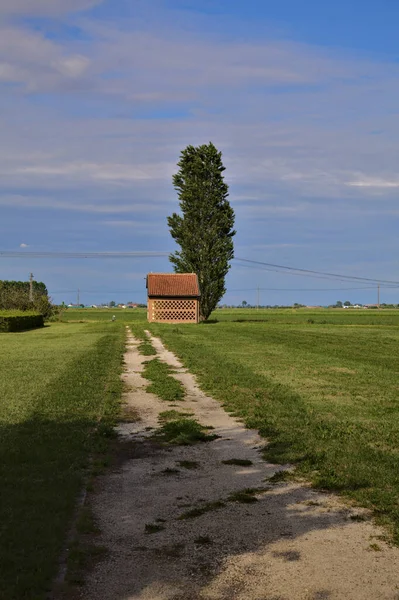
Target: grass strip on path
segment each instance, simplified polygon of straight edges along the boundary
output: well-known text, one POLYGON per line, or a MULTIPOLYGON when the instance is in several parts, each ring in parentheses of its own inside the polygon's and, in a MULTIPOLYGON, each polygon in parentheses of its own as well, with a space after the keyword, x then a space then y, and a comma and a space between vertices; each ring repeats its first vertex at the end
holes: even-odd
POLYGON ((179 419, 183 417, 192 417, 194 413, 190 412, 181 412, 174 409, 173 409, 159 413, 159 420, 162 424, 168 422, 173 421, 179 419))
POLYGON ((122 386, 120 378, 124 347, 125 331, 121 325, 113 323, 98 324, 55 324, 40 330, 19 334, 3 334, 0 349, 0 452, 0 488, 1 492, 0 513, 0 597, 8 600, 45 599, 58 568, 58 560, 69 528, 90 456, 104 451, 118 413, 122 386))
POLYGON ((206 433, 207 429, 194 419, 182 416, 162 423, 162 426, 157 430, 156 437, 162 441, 170 444, 179 445, 191 445, 200 442, 208 442, 214 440, 217 436, 206 433))
POLYGON ((157 353, 156 349, 153 346, 149 340, 143 340, 138 346, 138 350, 142 355, 147 356, 155 356, 157 353))
POLYGON ((145 356, 155 356, 157 353, 156 349, 153 346, 150 340, 145 332, 145 329, 143 323, 138 322, 130 324, 130 328, 135 338, 141 341, 138 347, 140 353, 145 356))
MULTIPOLYGON (((145 363, 143 374, 145 378, 151 381, 150 385, 146 388, 148 392, 153 393, 163 400, 171 402, 184 400, 185 395, 184 386, 171 375, 172 370, 170 366, 160 361, 158 357, 145 363)), ((138 347, 139 352, 145 356, 157 355, 157 353, 145 331, 146 323, 140 322, 129 325, 134 336, 141 341, 138 347)))
POLYGON ((143 374, 144 377, 151 381, 150 385, 146 388, 148 392, 153 393, 163 400, 172 402, 184 400, 185 394, 184 388, 182 384, 170 375, 171 369, 167 364, 162 362, 157 358, 146 362, 143 374))
POLYGON ((146 333, 146 329, 147 323, 143 321, 139 321, 135 322, 129 323, 129 327, 132 333, 135 338, 142 341, 142 342, 146 342, 151 343, 146 333))
MULTIPOLYGON (((269 442, 266 457, 273 462, 297 464, 297 473, 307 477, 314 485, 346 494, 362 505, 372 509, 380 522, 391 527, 395 542, 399 544, 399 487, 398 464, 399 430, 399 405, 397 399, 399 327, 395 324, 380 325, 379 316, 369 313, 369 324, 364 310, 357 326, 355 314, 351 314, 348 325, 223 322, 197 326, 181 325, 174 327, 151 323, 151 331, 162 338, 164 344, 178 356, 189 370, 196 374, 202 389, 221 401, 227 409, 242 419, 248 427, 257 429, 269 442)), ((273 311, 263 311, 273 319, 273 311)))

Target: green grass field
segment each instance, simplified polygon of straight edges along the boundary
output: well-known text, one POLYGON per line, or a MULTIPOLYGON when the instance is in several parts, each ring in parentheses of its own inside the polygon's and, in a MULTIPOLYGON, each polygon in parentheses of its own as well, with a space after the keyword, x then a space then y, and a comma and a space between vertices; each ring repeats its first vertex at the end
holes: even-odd
POLYGON ((363 324, 374 325, 382 324, 389 325, 399 325, 399 309, 382 309, 378 310, 372 309, 300 309, 289 308, 285 309, 220 309, 213 312, 210 320, 226 321, 231 322, 250 321, 287 324, 299 323, 308 324, 309 321, 315 324, 355 324, 359 325, 363 324))
POLYGON ((104 435, 119 412, 119 401, 121 390, 120 373, 125 334, 121 324, 54 324, 43 329, 22 333, 0 333, 0 495, 0 598, 7 600, 44 599, 58 567, 58 561, 82 485, 89 458, 95 452, 104 448, 104 435))
POLYGON ((320 487, 337 490, 372 508, 381 521, 391 527, 395 541, 399 544, 399 428, 398 375, 399 311, 310 310, 218 310, 212 316, 214 322, 198 325, 163 325, 146 323, 146 310, 98 310, 65 311, 63 322, 30 332, 0 335, 0 539, 0 597, 9 600, 44 599, 57 569, 58 561, 91 457, 104 447, 110 424, 118 417, 121 388, 120 376, 126 324, 131 323, 134 334, 143 340, 145 327, 161 336, 166 343, 198 377, 201 386, 270 441, 266 457, 276 462, 297 464, 298 472, 320 487), (116 323, 111 322, 112 313, 116 315, 116 323))
MULTIPOLYGON (((338 324, 399 325, 399 310, 380 309, 380 310, 366 309, 288 309, 224 309, 214 310, 209 321, 232 322, 251 321, 270 323, 277 323, 286 324, 299 323, 308 324, 309 320, 316 324, 338 324)), ((133 323, 144 323, 147 319, 147 309, 141 308, 137 309, 67 309, 62 314, 62 322, 111 321, 113 314, 116 318, 116 322, 133 323)))
POLYGON ((292 462, 297 465, 299 474, 303 474, 319 487, 336 490, 350 496, 360 503, 373 509, 381 522, 391 526, 395 541, 399 544, 399 400, 399 363, 397 350, 399 343, 399 311, 258 311, 264 320, 257 322, 240 322, 250 310, 238 311, 219 311, 214 315, 220 322, 198 325, 151 325, 151 330, 162 337, 167 346, 178 354, 186 366, 197 375, 202 388, 223 402, 227 409, 241 417, 249 427, 255 427, 270 443, 267 452, 268 459, 280 463, 292 462))
POLYGON ((142 308, 132 309, 119 309, 115 308, 107 309, 75 309, 73 308, 64 310, 60 319, 64 322, 97 321, 111 322, 113 314, 116 318, 116 322, 123 322, 127 324, 131 322, 140 321, 145 321, 147 317, 147 310, 142 308))

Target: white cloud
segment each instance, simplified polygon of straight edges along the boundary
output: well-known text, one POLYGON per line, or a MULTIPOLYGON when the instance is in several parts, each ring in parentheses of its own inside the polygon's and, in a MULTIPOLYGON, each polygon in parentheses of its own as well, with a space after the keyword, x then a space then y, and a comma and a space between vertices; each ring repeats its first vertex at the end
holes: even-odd
MULTIPOLYGON (((143 229, 143 220, 131 220, 127 219, 125 220, 114 220, 102 221, 101 224, 111 227, 124 228, 139 229, 143 229)), ((151 223, 147 222, 145 224, 145 230, 152 229, 156 229, 159 224, 153 221, 151 223)))
POLYGON ((22 243, 20 244, 20 248, 25 248, 29 247, 28 244, 22 243))
MULTIPOLYGON (((62 43, 47 39, 42 33, 13 25, 4 26, 0 33, 0 81, 22 84, 20 88, 5 86, 0 106, 5 105, 0 121, 7 145, 0 146, 0 171, 10 190, 32 187, 39 190, 98 189, 103 186, 115 190, 115 206, 125 210, 120 194, 130 187, 133 197, 143 197, 144 185, 149 202, 157 204, 162 197, 176 198, 170 182, 180 150, 189 143, 203 143, 212 139, 223 151, 233 198, 239 203, 264 203, 264 198, 285 195, 291 200, 284 205, 269 204, 261 209, 265 212, 287 214, 312 210, 303 199, 344 197, 350 199, 375 196, 375 190, 389 191, 398 188, 395 158, 399 151, 399 128, 392 113, 399 88, 399 67, 387 62, 341 55, 302 44, 266 40, 241 43, 206 37, 201 30, 189 35, 170 26, 153 30, 148 24, 138 32, 134 22, 94 22, 86 19, 78 22, 93 40, 82 45, 72 39, 62 43), (46 105, 32 104, 26 90, 33 92, 78 92, 72 98, 47 96, 46 105), (371 137, 371 129, 383 131, 380 135, 371 137)), ((60 11, 64 0, 51 3, 42 1, 40 10, 60 11)), ((95 204, 87 201, 82 203, 92 212, 105 211, 109 203, 95 204)), ((72 11, 95 3, 83 1, 68 4, 72 11)), ((14 11, 22 13, 31 3, 19 0, 14 11)))
POLYGON ((399 188, 399 179, 394 180, 390 179, 386 179, 379 177, 363 176, 356 180, 347 182, 346 186, 347 185, 351 187, 369 188, 382 189, 394 189, 399 188))
POLYGON ((75 78, 82 76, 87 70, 90 65, 90 61, 87 57, 79 55, 75 55, 64 59, 59 60, 56 65, 60 73, 68 77, 75 78))
POLYGON ((53 17, 86 10, 96 5, 101 4, 104 0, 0 0, 0 15, 4 15, 8 16, 15 15, 31 16, 35 17, 42 16, 48 16, 53 17))
POLYGON ((243 215, 243 218, 252 217, 256 216, 260 218, 264 216, 276 215, 289 216, 296 216, 300 213, 304 213, 308 211, 312 206, 308 203, 300 203, 296 202, 295 204, 282 206, 281 204, 269 204, 265 203, 259 204, 259 203, 250 205, 245 208, 245 215, 243 215))
POLYGON ((31 92, 40 92, 54 90, 67 84, 83 78, 92 63, 89 58, 61 45, 47 39, 40 33, 21 27, 6 25, 0 28, 0 82, 22 84, 31 92))
MULTIPOLYGON (((275 249, 290 248, 303 246, 303 244, 291 243, 272 243, 270 244, 259 244, 251 245, 250 248, 252 250, 258 250, 263 251, 261 250, 275 249)), ((246 250, 244 247, 244 251, 246 250)))
POLYGON ((64 176, 68 178, 78 178, 82 180, 92 180, 107 183, 126 183, 144 180, 154 180, 158 178, 164 179, 165 173, 169 171, 171 176, 173 169, 172 165, 164 164, 151 164, 137 165, 110 163, 84 163, 72 162, 70 163, 61 163, 56 165, 48 164, 40 164, 16 168, 14 172, 18 174, 33 176, 55 177, 64 176))
POLYGON ((45 209, 60 210, 104 214, 120 214, 124 213, 129 214, 145 215, 151 212, 159 212, 163 205, 155 203, 150 204, 146 203, 130 201, 131 202, 112 202, 104 200, 93 202, 83 202, 78 199, 72 199, 68 201, 55 197, 41 197, 34 195, 18 195, 0 195, 0 206, 5 206, 15 208, 45 209))

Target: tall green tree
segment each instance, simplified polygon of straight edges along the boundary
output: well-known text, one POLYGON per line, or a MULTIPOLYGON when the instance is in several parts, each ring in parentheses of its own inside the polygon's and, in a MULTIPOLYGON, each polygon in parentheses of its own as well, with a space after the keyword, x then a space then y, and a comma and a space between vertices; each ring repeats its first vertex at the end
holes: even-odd
POLYGON ((169 257, 176 273, 195 272, 198 276, 201 294, 200 305, 201 319, 206 320, 225 293, 225 277, 230 267, 230 261, 234 256, 233 236, 237 233, 233 230, 235 216, 228 200, 228 187, 223 178, 224 167, 221 152, 211 143, 196 147, 188 146, 182 151, 178 163, 179 171, 173 177, 173 183, 178 195, 181 214, 174 213, 167 219, 172 237, 181 248, 169 257))

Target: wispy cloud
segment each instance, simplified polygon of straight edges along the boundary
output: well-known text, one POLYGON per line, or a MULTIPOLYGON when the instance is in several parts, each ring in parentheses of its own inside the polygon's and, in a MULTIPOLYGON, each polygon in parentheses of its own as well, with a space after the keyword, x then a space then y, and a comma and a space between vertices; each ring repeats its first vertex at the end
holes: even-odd
POLYGON ((399 178, 395 180, 389 179, 384 179, 381 177, 364 176, 360 176, 357 180, 347 182, 347 185, 351 187, 369 188, 376 189, 384 189, 382 190, 391 189, 395 189, 399 187, 399 178))
POLYGON ((91 203, 73 200, 68 201, 52 197, 41 197, 34 195, 4 195, 0 194, 0 206, 5 206, 15 208, 46 209, 91 213, 118 214, 126 213, 131 215, 136 214, 141 215, 159 211, 161 207, 160 205, 149 205, 144 203, 130 202, 120 203, 118 202, 112 203, 101 200, 91 203))
POLYGON ((155 231, 159 229, 159 221, 155 220, 155 219, 150 222, 148 221, 144 221, 140 219, 133 220, 129 219, 123 220, 110 220, 102 221, 101 224, 107 226, 107 227, 133 229, 142 233, 147 233, 150 231, 155 231))
POLYGON ((87 86, 87 80, 82 78, 88 73, 91 61, 87 56, 74 52, 73 48, 68 48, 48 39, 42 34, 25 27, 13 25, 0 25, 0 83, 13 84, 21 84, 26 91, 41 93, 47 91, 75 89, 78 82, 82 85, 87 86))
POLYGON ((36 247, 27 230, 21 232, 19 215, 22 210, 37 218, 38 235, 45 244, 73 244, 98 248, 139 243, 132 232, 148 231, 139 244, 156 244, 159 236, 167 235, 166 215, 178 206, 171 180, 180 151, 187 145, 212 141, 222 150, 232 202, 237 214, 238 244, 262 253, 275 252, 310 265, 335 259, 340 249, 370 237, 367 223, 380 223, 384 252, 392 252, 395 238, 392 223, 397 214, 399 123, 396 116, 399 91, 399 66, 386 56, 364 55, 282 39, 269 26, 270 35, 256 36, 224 35, 224 19, 219 33, 210 18, 166 9, 175 3, 158 1, 122 3, 126 13, 121 18, 119 3, 93 0, 0 0, 0 124, 3 142, 0 146, 0 204, 15 229, 2 222, 2 234, 12 248, 23 238, 36 247), (69 228, 63 238, 60 216, 69 228), (332 239, 339 250, 331 252, 332 239), (102 3, 101 11, 89 12, 102 3))
MULTIPOLYGON (((179 150, 187 144, 213 140, 225 151, 228 175, 234 185, 276 186, 280 190, 305 196, 353 196, 371 192, 376 185, 359 185, 355 173, 364 172, 362 180, 395 182, 396 166, 392 158, 398 149, 397 126, 394 118, 388 119, 384 107, 399 91, 397 65, 368 58, 348 57, 336 52, 286 41, 267 40, 244 43, 206 37, 200 32, 186 34, 169 26, 137 31, 135 22, 102 22, 84 18, 79 25, 91 38, 90 44, 82 44, 74 40, 59 42, 47 39, 44 34, 15 24, 3 27, 0 37, 0 79, 7 83, 21 83, 30 92, 69 92, 72 114, 66 109, 62 114, 40 103, 30 104, 23 91, 5 89, 4 102, 8 113, 3 125, 11 144, 2 163, 9 183, 22 184, 28 179, 52 186, 56 180, 126 185, 145 180, 169 182, 179 150), (24 111, 31 124, 27 138, 25 124, 10 126, 10 117, 17 111, 24 111), (41 144, 50 157, 46 160, 34 158, 41 144), (19 99, 15 109, 7 101, 11 94, 19 99), (177 114, 174 118, 162 118, 172 106, 177 114), (382 99, 380 113, 376 108, 375 97, 376 91, 382 99), (100 103, 99 113, 92 116, 91 107, 100 103), (378 141, 369 131, 381 129, 378 141), (73 118, 77 101, 80 114, 73 118), (348 119, 356 107, 356 119, 348 119), (384 169, 384 178, 378 171, 384 169)), ((77 2, 71 8, 71 12, 95 3, 77 2)), ((21 15, 26 4, 20 2, 21 15)))
POLYGON ((86 10, 96 5, 100 4, 104 0, 68 0, 67 2, 64 0, 35 0, 35 3, 30 0, 0 0, 0 15, 12 15, 31 16, 35 17, 40 16, 55 17, 70 13, 86 10))
POLYGON ((81 163, 74 162, 65 164, 51 165, 41 164, 16 168, 14 172, 17 174, 27 174, 33 176, 42 176, 57 177, 61 176, 86 179, 90 179, 103 182, 114 182, 118 183, 145 180, 154 180, 163 176, 168 169, 172 174, 172 166, 166 165, 149 164, 145 165, 138 165, 103 163, 81 163))

